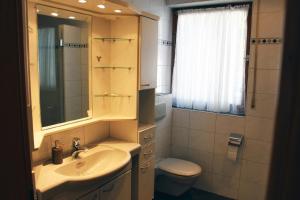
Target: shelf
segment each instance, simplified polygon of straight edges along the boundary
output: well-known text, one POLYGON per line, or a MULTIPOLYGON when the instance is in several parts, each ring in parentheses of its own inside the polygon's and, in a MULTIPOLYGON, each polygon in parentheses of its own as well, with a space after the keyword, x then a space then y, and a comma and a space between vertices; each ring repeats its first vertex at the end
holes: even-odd
POLYGON ((112 70, 119 69, 124 69, 131 70, 134 68, 130 66, 96 66, 93 68, 100 69, 114 69, 112 70))
POLYGON ((96 97, 112 97, 123 98, 127 98, 125 97, 129 98, 132 96, 130 95, 117 94, 111 93, 109 94, 107 93, 103 94, 93 95, 96 97))
POLYGON ((105 37, 101 37, 99 38, 93 38, 96 40, 102 40, 103 42, 107 41, 111 42, 122 41, 126 41, 130 42, 135 39, 129 38, 113 38, 105 37))
POLYGON ((141 132, 148 129, 155 127, 155 125, 153 124, 151 124, 139 123, 138 127, 138 131, 141 132))

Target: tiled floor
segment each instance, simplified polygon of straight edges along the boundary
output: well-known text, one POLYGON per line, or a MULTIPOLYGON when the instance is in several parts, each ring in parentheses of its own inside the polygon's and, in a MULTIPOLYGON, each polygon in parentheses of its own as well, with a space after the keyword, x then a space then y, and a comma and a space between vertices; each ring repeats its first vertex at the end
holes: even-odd
POLYGON ((155 193, 155 200, 233 200, 228 198, 227 198, 220 196, 219 196, 215 194, 204 191, 193 189, 192 189, 180 197, 171 197, 171 196, 160 193, 155 193))

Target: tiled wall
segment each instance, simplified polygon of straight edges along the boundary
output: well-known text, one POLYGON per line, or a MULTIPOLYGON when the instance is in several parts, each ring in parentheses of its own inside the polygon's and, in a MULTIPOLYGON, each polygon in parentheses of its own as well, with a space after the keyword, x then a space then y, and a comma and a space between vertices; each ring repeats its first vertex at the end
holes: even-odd
MULTIPOLYGON (((242 117, 178 109, 173 108, 172 135, 172 156, 193 161, 200 164, 203 168, 203 173, 196 183, 195 187, 214 192, 218 194, 241 200, 261 200, 265 199, 266 187, 270 163, 272 143, 278 91, 281 59, 282 44, 259 44, 257 48, 257 70, 256 106, 253 110, 250 105, 253 89, 253 82, 255 54, 255 50, 254 45, 251 45, 250 65, 248 79, 248 86, 246 108, 246 116, 242 117), (245 136, 245 142, 242 148, 237 162, 231 162, 226 157, 228 136, 230 132, 239 133, 245 136)), ((252 38, 274 38, 283 36, 284 6, 284 0, 261 0, 259 9, 258 30, 258 35, 255 34, 257 17, 258 16, 256 11, 257 1, 254 2, 253 16, 252 21, 252 38)))
POLYGON ((156 162, 160 161, 161 160, 170 156, 171 150, 171 132, 172 112, 172 95, 170 94, 168 95, 164 95, 156 96, 156 104, 166 103, 166 116, 162 119, 156 121, 156 130, 155 147, 156 152, 155 154, 156 162))
POLYGON ((64 153, 66 154, 70 153, 70 152, 72 148, 72 141, 74 137, 76 137, 80 138, 81 145, 85 145, 95 143, 100 141, 109 136, 109 123, 107 122, 98 122, 98 123, 87 125, 83 127, 72 129, 67 131, 59 132, 49 136, 44 137, 41 145, 39 149, 35 151, 33 151, 32 155, 33 163, 36 164, 43 161, 48 160, 51 158, 51 149, 54 145, 55 144, 55 140, 59 140, 61 145, 63 146, 64 153))

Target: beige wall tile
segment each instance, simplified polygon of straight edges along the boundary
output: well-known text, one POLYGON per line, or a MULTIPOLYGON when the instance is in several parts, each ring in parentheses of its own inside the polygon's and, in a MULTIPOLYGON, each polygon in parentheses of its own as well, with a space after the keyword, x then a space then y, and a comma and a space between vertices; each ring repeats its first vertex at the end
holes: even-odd
MULTIPOLYGON (((257 50, 257 64, 258 68, 272 68, 277 67, 275 68, 280 68, 281 64, 282 52, 282 44, 277 44, 273 45, 258 45, 257 50)), ((255 65, 249 65, 252 67, 255 65)))
POLYGON ((265 200, 265 198, 267 187, 266 185, 256 183, 245 181, 240 181, 239 196, 238 200, 265 200))
POLYGON ((188 147, 184 147, 172 145, 171 150, 171 156, 175 158, 187 160, 188 158, 188 147))
POLYGON ((109 127, 108 122, 101 122, 93 124, 84 127, 85 144, 89 144, 98 142, 108 137, 109 137, 109 127))
POLYGON ((214 154, 222 155, 226 155, 228 146, 228 140, 229 134, 215 134, 214 152, 214 154))
POLYGON ((187 148, 189 145, 189 129, 187 128, 177 127, 173 127, 172 130, 172 145, 178 146, 185 147, 187 148))
POLYGON ((247 100, 246 105, 247 103, 246 111, 246 115, 249 116, 266 118, 270 119, 274 119, 275 117, 277 106, 277 95, 271 94, 256 94, 255 103, 255 108, 251 108, 251 102, 252 94, 248 94, 247 96, 247 100))
POLYGON ((239 182, 238 179, 222 176, 214 174, 213 177, 213 192, 219 195, 224 196, 231 198, 236 199, 238 195, 239 182))
MULTIPOLYGON (((211 153, 203 151, 196 149, 189 148, 188 157, 189 160, 198 164, 202 168, 202 172, 212 172, 213 153, 211 153)), ((201 175, 202 177, 202 174, 201 175)))
POLYGON ((256 140, 247 139, 245 143, 245 145, 242 157, 244 159, 250 161, 262 163, 266 163, 266 164, 270 162, 271 156, 272 145, 269 143, 256 140))
MULTIPOLYGON (((256 65, 257 69, 279 69, 281 68, 282 54, 282 44, 276 44, 272 45, 258 45, 257 48, 257 60, 256 65)), ((250 61, 249 68, 251 68, 251 69, 255 67, 255 45, 251 45, 250 48, 250 61)))
POLYGON ((245 160, 244 159, 242 163, 241 174, 241 180, 251 182, 262 184, 267 184, 269 169, 269 165, 257 163, 245 160))
POLYGON ((190 111, 190 128, 209 132, 213 132, 215 131, 216 119, 216 114, 214 113, 204 112, 194 111, 190 111))
POLYGON ((232 178, 237 179, 239 179, 240 175, 240 171, 241 167, 240 162, 239 160, 235 162, 228 159, 226 155, 214 155, 213 164, 213 173, 232 178))
POLYGON ((248 116, 250 117, 246 117, 246 127, 245 134, 246 138, 263 141, 268 142, 272 142, 274 134, 274 120, 260 118, 252 117, 248 116))
POLYGON ((155 148, 156 152, 155 157, 157 160, 161 160, 161 159, 169 157, 171 152, 171 127, 157 127, 156 130, 155 144, 155 148))
POLYGON ((163 95, 161 96, 157 96, 157 99, 159 103, 166 103, 166 116, 162 119, 158 121, 156 121, 156 136, 155 140, 156 144, 155 151, 156 149, 155 157, 157 161, 161 160, 161 159, 169 157, 171 152, 172 132, 172 96, 170 95, 163 95))
POLYGON ((199 177, 194 185, 195 189, 196 188, 210 192, 213 192, 213 174, 208 172, 203 172, 205 173, 202 173, 200 177, 199 177))
POLYGON ((190 143, 189 147, 193 149, 197 149, 201 151, 210 152, 212 153, 213 152, 214 140, 214 134, 207 132, 206 132, 199 130, 195 130, 191 129, 190 132, 190 143))
MULTIPOLYGON (((257 70, 256 83, 256 93, 275 94, 276 94, 279 92, 280 72, 279 70, 265 70, 259 69, 257 70)), ((249 69, 248 80, 248 85, 247 92, 253 92, 254 70, 255 69, 249 69)))
POLYGON ((63 147, 64 153, 65 154, 69 154, 72 149, 72 144, 73 138, 77 137, 81 139, 80 140, 81 145, 85 145, 84 136, 84 129, 85 128, 82 127, 78 128, 63 132, 59 133, 58 133, 51 135, 51 142, 53 147, 54 145, 56 140, 59 140, 63 147))
MULTIPOLYGON (((285 5, 285 0, 259 0, 259 12, 280 12, 284 11, 285 5)), ((258 4, 258 0, 254 0, 253 3, 253 12, 256 12, 258 4)))
POLYGON ((258 38, 268 38, 279 37, 283 37, 284 33, 284 13, 282 12, 270 12, 268 13, 259 13, 259 15, 255 14, 253 14, 252 19, 252 28, 251 26, 252 32, 252 36, 258 38), (259 20, 258 27, 258 29, 256 29, 256 21, 259 20), (255 34, 257 30, 257 35, 255 35, 255 34))
POLYGON ((216 133, 238 133, 243 135, 245 130, 245 117, 229 115, 223 115, 219 114, 217 115, 216 126, 216 133))
POLYGON ((51 139, 50 136, 45 136, 47 137, 44 137, 41 144, 39 149, 32 152, 32 159, 33 163, 40 162, 38 161, 43 161, 51 159, 52 149, 51 139))
POLYGON ((172 120, 173 126, 184 127, 189 127, 189 110, 182 109, 178 109, 177 108, 173 109, 173 122, 172 120))

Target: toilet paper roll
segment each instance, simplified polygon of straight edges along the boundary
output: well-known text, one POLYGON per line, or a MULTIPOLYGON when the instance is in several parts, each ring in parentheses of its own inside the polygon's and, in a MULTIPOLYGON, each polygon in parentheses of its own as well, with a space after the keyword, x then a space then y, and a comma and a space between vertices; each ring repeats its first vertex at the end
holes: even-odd
POLYGON ((227 154, 227 158, 232 161, 236 161, 238 156, 238 148, 237 146, 229 145, 228 144, 227 154))

